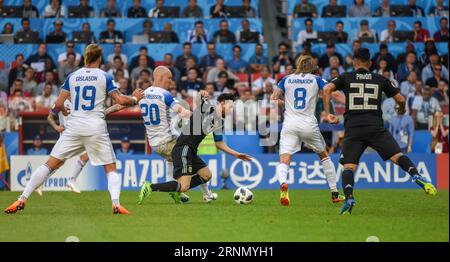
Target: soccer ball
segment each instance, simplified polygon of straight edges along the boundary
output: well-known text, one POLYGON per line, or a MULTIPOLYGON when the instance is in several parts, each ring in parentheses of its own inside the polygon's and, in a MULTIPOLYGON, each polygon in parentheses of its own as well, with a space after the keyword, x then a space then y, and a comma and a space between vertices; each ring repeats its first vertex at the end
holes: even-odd
POLYGON ((234 199, 236 203, 241 204, 250 204, 253 200, 253 193, 246 187, 240 187, 235 191, 234 195, 234 199))

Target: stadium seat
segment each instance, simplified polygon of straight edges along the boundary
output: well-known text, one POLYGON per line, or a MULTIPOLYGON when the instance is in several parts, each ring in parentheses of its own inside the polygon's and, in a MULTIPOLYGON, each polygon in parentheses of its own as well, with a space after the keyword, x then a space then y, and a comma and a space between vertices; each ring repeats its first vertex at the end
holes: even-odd
POLYGON ((259 77, 260 79, 260 74, 258 73, 252 73, 251 76, 251 80, 252 82, 258 79, 259 77))
POLYGON ((6 70, 6 63, 4 61, 0 61, 0 70, 6 70))
POLYGON ((239 79, 242 82, 248 82, 249 80, 249 75, 246 73, 235 73, 235 74, 239 79))

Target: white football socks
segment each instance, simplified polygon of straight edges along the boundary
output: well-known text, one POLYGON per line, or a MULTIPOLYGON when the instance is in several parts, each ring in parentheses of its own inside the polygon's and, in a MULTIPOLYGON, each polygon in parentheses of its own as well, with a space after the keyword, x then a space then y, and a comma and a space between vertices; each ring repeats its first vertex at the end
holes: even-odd
POLYGON ((276 171, 276 175, 280 184, 286 183, 287 179, 288 172, 289 170, 289 166, 287 164, 281 163, 277 166, 276 171))
POLYGON ((26 186, 22 194, 19 198, 19 199, 24 200, 28 199, 29 197, 35 189, 42 185, 51 174, 51 171, 46 164, 42 165, 32 173, 30 180, 26 186))
POLYGON ((321 160, 323 166, 324 174, 325 174, 328 185, 332 193, 333 192, 338 192, 337 186, 336 171, 334 164, 330 158, 331 157, 327 157, 321 160))
POLYGON ((121 189, 121 175, 114 171, 113 172, 109 172, 107 175, 108 183, 108 189, 110 193, 113 205, 119 205, 120 203, 119 201, 121 189))
POLYGON ((72 175, 70 179, 70 181, 75 182, 77 182, 76 181, 82 170, 86 164, 86 162, 84 162, 80 159, 78 159, 75 165, 72 175))

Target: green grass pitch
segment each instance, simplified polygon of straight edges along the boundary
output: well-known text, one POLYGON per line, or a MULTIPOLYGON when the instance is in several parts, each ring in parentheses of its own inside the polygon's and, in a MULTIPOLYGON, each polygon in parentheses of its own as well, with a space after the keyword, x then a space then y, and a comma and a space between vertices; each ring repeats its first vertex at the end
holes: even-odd
MULTIPOLYGON (((40 197, 34 193, 28 202, 25 210, 15 214, 0 214, 0 241, 52 241, 61 242, 70 236, 75 236, 81 241, 248 241, 352 241, 363 242, 370 236, 375 236, 381 241, 449 241, 449 191, 440 191, 436 197, 425 195, 422 190, 356 190, 357 204, 352 215, 342 216, 338 215, 342 204, 331 204, 329 192, 324 190, 290 190, 291 206, 287 207, 280 206, 278 202, 279 191, 273 190, 253 190, 255 198, 251 205, 239 205, 234 202, 232 196, 234 190, 218 191, 220 199, 210 204, 203 203, 199 191, 190 191, 191 202, 183 205, 175 205, 166 193, 155 193, 140 206, 136 204, 138 191, 123 191, 121 198, 121 203, 133 213, 129 216, 111 215, 109 196, 107 191, 84 192, 80 196, 69 192, 44 192, 44 196, 40 197)), ((5 209, 17 196, 18 192, 0 192, 0 207, 5 209)))

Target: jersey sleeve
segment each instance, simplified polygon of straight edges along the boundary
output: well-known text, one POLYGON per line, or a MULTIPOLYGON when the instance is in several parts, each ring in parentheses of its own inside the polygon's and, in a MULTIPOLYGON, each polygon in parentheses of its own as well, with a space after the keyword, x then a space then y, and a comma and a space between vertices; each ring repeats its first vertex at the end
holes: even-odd
POLYGON ((314 77, 316 78, 316 81, 320 91, 321 89, 322 91, 323 87, 327 84, 327 81, 322 78, 318 76, 314 77))
POLYGON ((69 92, 70 92, 70 78, 72 75, 73 74, 69 74, 66 79, 62 87, 61 86, 61 90, 63 90, 69 92))
POLYGON ((114 85, 114 80, 112 76, 113 75, 111 75, 107 73, 105 73, 106 83, 106 90, 107 94, 111 94, 110 93, 117 90, 117 88, 115 84, 114 85))
POLYGON ((223 135, 221 134, 216 133, 218 132, 213 132, 213 137, 215 142, 219 142, 223 141, 223 135))
POLYGON ((174 97, 168 92, 164 92, 164 102, 168 107, 173 108, 177 102, 176 98, 175 100, 174 97))
POLYGON ((344 74, 341 74, 341 75, 337 77, 332 80, 331 79, 331 84, 332 82, 335 86, 337 91, 338 90, 344 90, 345 88, 345 83, 344 74))
POLYGON ((285 92, 285 82, 287 78, 288 77, 284 77, 278 82, 277 86, 284 94, 285 92))
POLYGON ((388 79, 387 78, 383 86, 383 90, 387 97, 392 97, 399 93, 399 89, 395 86, 394 86, 393 82, 388 79))

